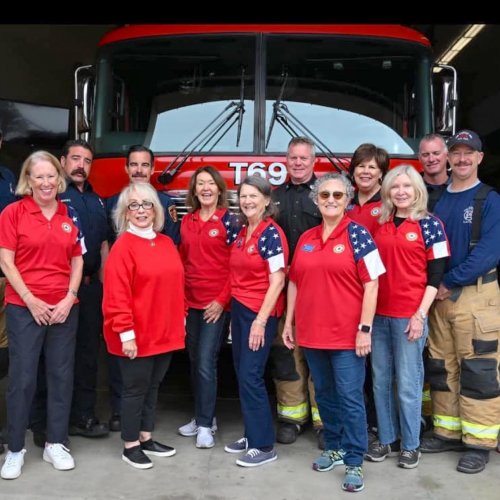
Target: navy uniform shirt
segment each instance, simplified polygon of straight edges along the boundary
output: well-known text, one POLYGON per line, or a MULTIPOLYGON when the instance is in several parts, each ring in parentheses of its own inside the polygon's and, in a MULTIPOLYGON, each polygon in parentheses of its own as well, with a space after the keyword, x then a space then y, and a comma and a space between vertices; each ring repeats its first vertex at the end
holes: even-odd
POLYGON ((18 200, 15 195, 16 181, 15 176, 11 170, 6 167, 0 166, 0 213, 8 205, 18 200))
MULTIPOLYGON (((165 221, 162 233, 170 237, 177 246, 180 242, 180 223, 177 217, 176 207, 172 198, 164 192, 157 191, 160 202, 164 210, 165 217, 165 221)), ((106 208, 108 220, 108 240, 110 244, 113 244, 116 239, 116 231, 112 219, 112 212, 116 207, 120 192, 106 199, 106 208)))
POLYGON ((87 251, 83 256, 84 264, 83 276, 89 276, 98 272, 101 266, 101 247, 103 242, 107 240, 108 232, 107 218, 106 213, 105 206, 102 200, 93 190, 89 183, 85 181, 83 193, 72 182, 68 181, 68 186, 65 192, 59 195, 61 201, 72 207, 76 210, 79 217, 87 251))
POLYGON ((322 222, 322 217, 318 207, 309 197, 312 188, 317 178, 313 175, 309 182, 302 184, 296 185, 289 181, 282 185, 272 192, 272 198, 279 211, 277 222, 284 232, 288 241, 289 249, 289 263, 291 263, 297 243, 301 235, 307 230, 318 225, 322 222))

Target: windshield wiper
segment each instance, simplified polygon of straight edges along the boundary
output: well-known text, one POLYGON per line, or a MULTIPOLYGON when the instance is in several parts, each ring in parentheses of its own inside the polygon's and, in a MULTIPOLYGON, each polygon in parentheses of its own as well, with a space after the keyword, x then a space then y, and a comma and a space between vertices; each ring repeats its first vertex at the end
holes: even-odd
POLYGON ((289 110, 286 104, 282 102, 288 78, 288 71, 283 74, 283 80, 279 95, 273 105, 273 114, 270 125, 266 142, 266 150, 267 150, 275 122, 279 123, 291 137, 296 137, 301 135, 309 137, 313 139, 318 149, 330 162, 337 171, 342 172, 348 171, 348 165, 346 161, 336 155, 298 118, 289 110))
POLYGON ((158 178, 159 183, 166 184, 172 181, 175 175, 185 163, 194 151, 203 151, 211 141, 215 141, 208 150, 210 152, 231 129, 238 122, 237 139, 236 145, 238 148, 240 139, 243 120, 244 108, 244 75, 245 71, 242 66, 240 89, 240 102, 231 101, 215 118, 184 147, 161 173, 158 178))

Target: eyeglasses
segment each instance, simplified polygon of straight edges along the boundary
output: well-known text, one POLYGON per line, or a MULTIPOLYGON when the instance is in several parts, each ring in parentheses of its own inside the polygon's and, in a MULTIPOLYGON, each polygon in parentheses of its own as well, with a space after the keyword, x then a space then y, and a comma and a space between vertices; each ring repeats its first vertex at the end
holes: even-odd
POLYGON ((140 209, 141 207, 145 210, 153 209, 154 203, 150 201, 143 201, 142 203, 136 202, 131 202, 127 207, 128 209, 132 211, 136 211, 140 209))
POLYGON ((323 200, 328 200, 332 195, 335 200, 341 200, 346 193, 338 191, 331 192, 327 191, 323 191, 319 192, 319 198, 323 200))

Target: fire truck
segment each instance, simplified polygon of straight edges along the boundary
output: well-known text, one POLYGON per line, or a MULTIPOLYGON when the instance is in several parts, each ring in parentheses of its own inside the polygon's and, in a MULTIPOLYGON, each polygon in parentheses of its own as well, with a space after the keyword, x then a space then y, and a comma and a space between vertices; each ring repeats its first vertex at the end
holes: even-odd
POLYGON ((291 136, 306 135, 313 139, 318 147, 316 173, 347 170, 352 153, 361 143, 370 142, 386 149, 391 157, 391 167, 403 162, 417 165, 418 144, 423 135, 433 131, 454 132, 456 105, 456 73, 451 67, 439 86, 433 86, 433 57, 429 41, 421 34, 407 27, 392 25, 210 25, 131 25, 118 28, 104 36, 99 44, 95 66, 82 66, 75 71, 75 101, 74 124, 75 136, 90 140, 96 154, 90 180, 98 193, 105 198, 120 191, 128 181, 124 169, 126 152, 131 145, 140 144, 153 149, 156 159, 152 181, 157 189, 164 190, 177 200, 179 214, 185 213, 186 188, 192 174, 200 165, 211 165, 220 170, 232 194, 246 175, 261 174, 276 186, 286 180, 285 155, 291 136))

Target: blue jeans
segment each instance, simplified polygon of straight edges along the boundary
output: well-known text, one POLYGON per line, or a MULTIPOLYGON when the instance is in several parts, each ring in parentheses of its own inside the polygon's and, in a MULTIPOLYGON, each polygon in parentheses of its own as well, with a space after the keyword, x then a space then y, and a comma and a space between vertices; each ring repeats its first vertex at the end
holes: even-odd
POLYGON ((420 445, 420 437, 422 394, 424 374, 423 360, 422 355, 428 333, 427 321, 424 325, 424 332, 422 337, 416 341, 408 341, 408 335, 405 331, 410 318, 398 318, 376 315, 374 320, 372 338, 372 367, 374 394, 377 414, 379 440, 383 444, 392 443, 400 437, 402 449, 409 450, 417 449, 420 445))
POLYGON ((203 318, 204 310, 189 308, 186 323, 186 346, 189 356, 192 388, 195 400, 195 419, 198 426, 211 427, 215 411, 217 392, 217 365, 219 353, 222 344, 225 313, 222 314, 216 323, 207 323, 203 318))
POLYGON ((357 356, 354 350, 335 350, 303 348, 313 380, 318 408, 324 428, 325 450, 338 450, 342 448, 346 453, 344 463, 351 466, 361 466, 368 441, 363 389, 365 376, 365 358, 357 356))
POLYGON ((264 346, 253 352, 249 347, 249 336, 251 325, 257 314, 233 298, 231 309, 231 326, 233 361, 238 380, 240 401, 245 427, 244 435, 247 439, 249 448, 260 448, 273 447, 275 440, 275 436, 272 413, 264 378, 264 374, 272 343, 277 332, 279 318, 270 316, 265 329, 264 346))

